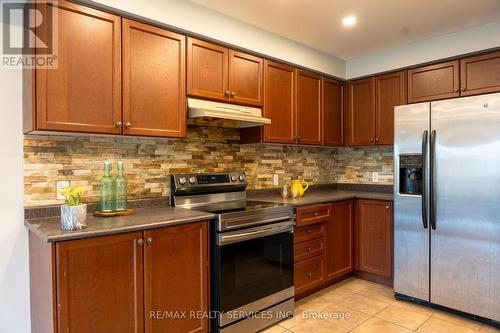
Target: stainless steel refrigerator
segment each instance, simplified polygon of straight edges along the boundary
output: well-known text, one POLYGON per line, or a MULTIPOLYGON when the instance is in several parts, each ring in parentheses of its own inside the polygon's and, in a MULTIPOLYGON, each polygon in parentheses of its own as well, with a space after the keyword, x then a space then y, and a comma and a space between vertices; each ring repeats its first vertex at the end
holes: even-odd
POLYGON ((401 106, 395 107, 394 182, 394 288, 397 295, 406 296, 500 322, 500 93, 401 106))

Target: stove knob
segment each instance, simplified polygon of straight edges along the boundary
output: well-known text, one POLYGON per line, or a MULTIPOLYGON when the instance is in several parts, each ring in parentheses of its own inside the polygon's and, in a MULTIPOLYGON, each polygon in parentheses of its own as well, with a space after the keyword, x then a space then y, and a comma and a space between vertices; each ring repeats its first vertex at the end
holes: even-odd
POLYGON ((243 182, 245 180, 245 176, 244 175, 240 175, 239 177, 239 181, 243 182))
POLYGON ((185 177, 180 177, 178 181, 180 185, 185 185, 186 183, 187 182, 185 177))
POLYGON ((236 182, 238 178, 236 177, 238 176, 233 176, 235 175, 231 176, 231 180, 232 182, 236 182))
POLYGON ((189 183, 191 184, 195 184, 196 182, 196 177, 192 176, 194 177, 190 177, 189 179, 189 183))

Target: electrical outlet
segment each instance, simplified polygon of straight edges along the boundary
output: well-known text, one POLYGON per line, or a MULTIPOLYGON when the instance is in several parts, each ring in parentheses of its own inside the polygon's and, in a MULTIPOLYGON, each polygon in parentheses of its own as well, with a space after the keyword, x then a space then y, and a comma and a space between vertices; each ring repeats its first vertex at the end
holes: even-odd
POLYGON ((372 172, 372 182, 377 183, 378 183, 379 179, 379 175, 378 172, 372 172))
POLYGON ((273 177, 273 184, 274 186, 278 186, 279 184, 279 178, 278 174, 274 174, 273 177))
POLYGON ((60 191, 71 184, 71 182, 69 181, 57 181, 56 186, 57 200, 63 200, 65 199, 64 195, 60 194, 60 191))

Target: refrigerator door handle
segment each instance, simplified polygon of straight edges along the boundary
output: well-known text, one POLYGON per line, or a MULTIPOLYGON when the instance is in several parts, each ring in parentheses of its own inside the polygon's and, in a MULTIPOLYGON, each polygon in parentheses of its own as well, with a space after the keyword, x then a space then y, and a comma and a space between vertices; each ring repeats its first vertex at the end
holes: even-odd
POLYGON ((431 228, 434 230, 436 229, 436 209, 437 205, 436 200, 436 181, 435 177, 436 171, 435 173, 436 155, 436 130, 431 130, 430 143, 430 179, 429 177, 430 183, 429 199, 430 207, 429 212, 431 228))
POLYGON ((427 157, 428 135, 428 130, 424 130, 422 137, 422 203, 421 207, 422 215, 422 221, 424 229, 428 229, 427 208, 427 188, 426 184, 427 180, 427 157))

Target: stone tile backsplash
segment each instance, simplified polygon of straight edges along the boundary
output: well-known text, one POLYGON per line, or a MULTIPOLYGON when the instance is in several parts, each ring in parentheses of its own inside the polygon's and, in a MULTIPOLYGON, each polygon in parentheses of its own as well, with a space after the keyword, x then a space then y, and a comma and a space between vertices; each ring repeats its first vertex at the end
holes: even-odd
POLYGON ((61 180, 71 180, 73 186, 85 188, 84 202, 98 201, 99 191, 99 180, 102 175, 103 160, 123 161, 128 181, 130 198, 168 196, 170 191, 168 175, 174 173, 205 172, 219 172, 245 169, 247 176, 249 189, 273 188, 272 175, 279 174, 280 183, 296 178, 300 178, 315 184, 340 182, 347 183, 371 183, 371 172, 375 171, 379 172, 379 184, 392 184, 392 147, 340 148, 276 145, 269 144, 239 145, 239 131, 235 129, 189 126, 187 139, 172 139, 112 136, 42 135, 29 135, 24 137, 24 174, 25 206, 33 206, 62 203, 56 199, 56 181, 61 180))

